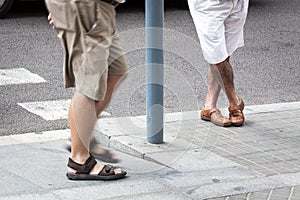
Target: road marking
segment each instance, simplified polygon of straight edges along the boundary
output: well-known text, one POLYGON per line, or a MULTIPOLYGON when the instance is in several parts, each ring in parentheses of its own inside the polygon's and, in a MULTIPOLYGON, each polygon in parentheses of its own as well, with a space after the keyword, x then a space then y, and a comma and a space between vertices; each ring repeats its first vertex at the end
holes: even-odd
POLYGON ((14 69, 0 69, 0 86, 3 85, 21 84, 28 83, 38 83, 47 82, 45 79, 36 74, 32 73, 29 71, 23 68, 16 68, 14 69))
POLYGON ((19 105, 28 111, 37 115, 48 121, 52 120, 67 119, 68 113, 68 108, 71 101, 70 99, 66 100, 62 100, 46 101, 33 102, 19 103, 17 104, 19 105))
MULTIPOLYGON (((28 111, 39 116, 48 121, 64 119, 68 119, 68 110, 71 100, 69 99, 66 99, 62 100, 44 101, 34 102, 18 103, 18 105, 19 105, 28 111)), ((112 116, 107 112, 103 111, 101 114, 101 118, 102 117, 112 116)))

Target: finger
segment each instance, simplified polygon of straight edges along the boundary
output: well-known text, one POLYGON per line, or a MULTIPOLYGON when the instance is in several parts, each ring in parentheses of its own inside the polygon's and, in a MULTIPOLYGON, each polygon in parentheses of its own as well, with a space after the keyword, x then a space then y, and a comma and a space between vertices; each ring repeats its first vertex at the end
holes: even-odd
POLYGON ((48 18, 49 22, 52 18, 51 13, 49 13, 48 18))

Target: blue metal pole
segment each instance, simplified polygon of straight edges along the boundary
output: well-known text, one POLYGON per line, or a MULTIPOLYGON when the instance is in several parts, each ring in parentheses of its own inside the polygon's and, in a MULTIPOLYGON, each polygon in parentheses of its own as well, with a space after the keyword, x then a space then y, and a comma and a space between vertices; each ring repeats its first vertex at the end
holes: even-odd
POLYGON ((154 144, 158 144, 163 143, 163 128, 164 124, 163 117, 164 112, 163 107, 163 41, 163 32, 164 10, 164 0, 146 0, 146 69, 146 77, 147 95, 146 99, 147 127, 147 142, 154 144))

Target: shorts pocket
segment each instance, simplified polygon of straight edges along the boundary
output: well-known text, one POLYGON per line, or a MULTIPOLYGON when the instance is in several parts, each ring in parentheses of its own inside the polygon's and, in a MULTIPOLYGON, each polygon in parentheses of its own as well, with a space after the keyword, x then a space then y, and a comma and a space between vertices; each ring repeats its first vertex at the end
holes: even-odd
POLYGON ((76 19, 75 13, 71 4, 67 1, 49 0, 45 0, 48 10, 51 14, 55 27, 59 29, 67 30, 71 31, 75 31, 75 17, 76 19))
POLYGON ((75 1, 77 12, 79 22, 82 29, 83 33, 89 33, 96 29, 99 23, 100 16, 100 8, 99 3, 98 3, 95 1, 75 1))

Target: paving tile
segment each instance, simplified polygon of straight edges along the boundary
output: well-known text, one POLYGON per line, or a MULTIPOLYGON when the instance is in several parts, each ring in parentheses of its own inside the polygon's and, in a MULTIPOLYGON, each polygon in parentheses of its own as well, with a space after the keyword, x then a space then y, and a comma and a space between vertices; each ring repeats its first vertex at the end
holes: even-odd
POLYGON ((165 165, 182 172, 193 171, 205 170, 210 169, 224 168, 229 167, 240 166, 239 164, 211 152, 204 150, 188 150, 186 151, 167 151, 155 153, 147 154, 146 153, 146 157, 157 161, 164 164, 165 165))

